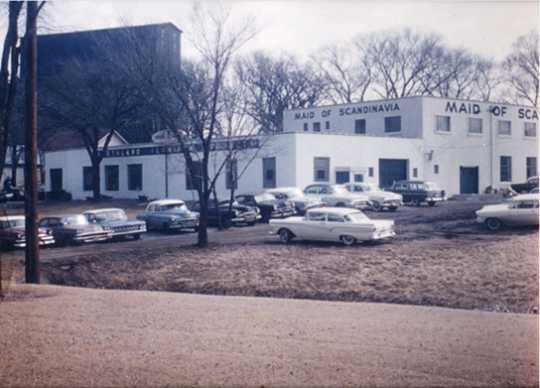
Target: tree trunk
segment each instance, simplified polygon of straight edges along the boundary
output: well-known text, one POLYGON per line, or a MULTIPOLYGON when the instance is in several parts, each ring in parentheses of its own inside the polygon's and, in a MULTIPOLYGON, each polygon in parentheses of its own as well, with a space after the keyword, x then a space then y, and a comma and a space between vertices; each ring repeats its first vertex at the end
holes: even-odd
POLYGON ((100 177, 100 166, 101 160, 94 158, 92 158, 92 183, 93 199, 97 201, 101 199, 100 177))
POLYGON ((218 230, 222 230, 223 228, 222 218, 220 212, 218 198, 217 196, 217 192, 214 187, 213 192, 212 190, 213 195, 213 199, 216 206, 217 216, 217 220, 218 230))
POLYGON ((11 176, 12 184, 13 186, 17 186, 17 170, 19 165, 20 153, 17 152, 17 148, 16 146, 12 146, 11 153, 11 176))
POLYGON ((205 195, 199 195, 200 203, 200 213, 198 233, 198 239, 197 246, 200 248, 204 248, 208 246, 208 235, 207 231, 208 221, 207 223, 208 217, 208 201, 205 195))

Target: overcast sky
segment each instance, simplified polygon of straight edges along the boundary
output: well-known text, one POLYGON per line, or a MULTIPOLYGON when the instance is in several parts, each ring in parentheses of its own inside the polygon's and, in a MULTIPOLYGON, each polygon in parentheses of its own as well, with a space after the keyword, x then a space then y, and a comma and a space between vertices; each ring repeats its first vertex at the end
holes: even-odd
MULTIPOLYGON (((296 0, 292 1, 225 1, 234 20, 240 20, 250 15, 255 17, 260 32, 243 50, 263 49, 275 54, 285 51, 304 58, 322 46, 345 41, 359 34, 380 30, 408 27, 418 30, 440 33, 450 46, 467 48, 482 55, 499 60, 508 52, 514 39, 539 26, 539 0, 491 0, 447 1, 437 0, 319 1, 296 0)), ((183 56, 190 56, 194 53, 189 43, 189 16, 191 1, 102 1, 77 1, 53 3, 48 11, 49 29, 65 31, 116 26, 124 24, 140 24, 160 22, 173 22, 184 31, 183 42, 183 56)))

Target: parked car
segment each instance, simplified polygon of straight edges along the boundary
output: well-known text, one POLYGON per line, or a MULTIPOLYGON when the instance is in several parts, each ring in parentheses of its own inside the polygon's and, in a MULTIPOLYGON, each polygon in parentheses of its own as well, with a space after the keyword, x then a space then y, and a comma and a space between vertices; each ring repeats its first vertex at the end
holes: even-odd
POLYGON ((176 231, 197 231, 199 226, 199 214, 188 209, 184 201, 179 199, 163 199, 150 202, 146 207, 144 212, 135 217, 141 221, 145 221, 147 230, 176 231))
POLYGON ((371 206, 368 197, 361 193, 352 193, 348 191, 344 185, 318 184, 314 184, 307 186, 304 190, 304 194, 309 198, 321 201, 325 206, 346 207, 361 209, 367 209, 371 206))
MULTIPOLYGON (((210 226, 228 228, 232 226, 247 225, 253 225, 262 218, 257 208, 240 204, 235 200, 230 207, 230 200, 221 201, 217 203, 213 200, 209 200, 208 205, 208 225, 210 226)), ((193 203, 192 209, 196 211, 200 211, 200 202, 193 203)))
MULTIPOLYGON (((26 246, 25 227, 25 216, 4 216, 0 218, 0 247, 5 249, 14 248, 23 248, 26 246)), ((40 246, 50 245, 55 243, 54 237, 50 229, 39 227, 38 230, 38 241, 40 246)))
POLYGON ((131 237, 134 239, 139 239, 142 234, 146 232, 146 223, 138 220, 129 220, 123 209, 109 208, 107 209, 95 209, 86 211, 83 213, 87 219, 91 224, 99 224, 106 230, 110 230, 112 233, 112 238, 122 238, 131 237))
POLYGON ((272 233, 277 234, 282 242, 287 243, 293 239, 329 241, 340 241, 344 244, 349 246, 359 241, 367 241, 385 239, 391 238, 395 236, 394 227, 394 221, 390 220, 371 220, 362 212, 356 209, 328 207, 308 210, 304 217, 291 217, 281 220, 271 220, 270 223, 272 233))
POLYGON ((275 196, 279 200, 291 202, 294 206, 296 212, 301 215, 305 214, 306 211, 312 208, 319 207, 323 205, 321 200, 314 197, 310 197, 306 196, 302 190, 298 188, 294 187, 284 187, 280 188, 275 188, 265 191, 275 196))
POLYGON ((366 183, 351 183, 346 185, 345 185, 348 191, 355 193, 363 193, 367 196, 373 210, 380 211, 387 209, 391 211, 396 211, 398 207, 403 204, 403 199, 401 195, 394 192, 384 191, 374 184, 366 183))
POLYGON ((498 230, 505 225, 511 226, 516 225, 539 225, 539 194, 520 194, 503 203, 494 205, 486 205, 476 212, 477 222, 485 225, 489 230, 494 231, 498 230))
POLYGON ((235 198, 238 203, 244 205, 258 208, 261 216, 261 221, 267 223, 272 218, 281 218, 294 215, 296 212, 293 204, 287 201, 278 199, 270 193, 265 192, 257 195, 251 194, 245 194, 237 195, 235 198))
POLYGON ((510 185, 513 190, 518 193, 528 193, 535 188, 538 188, 539 184, 539 178, 538 176, 535 176, 528 178, 526 182, 525 183, 513 184, 510 185))
POLYGON ((389 190, 393 192, 402 195, 403 202, 419 206, 423 203, 427 203, 429 206, 433 206, 437 203, 446 200, 444 189, 443 191, 434 182, 414 181, 403 180, 395 182, 389 190))
POLYGON ((90 224, 87 219, 83 214, 74 214, 70 215, 66 215, 45 217, 40 220, 39 225, 41 227, 51 229, 56 243, 60 245, 85 243, 105 241, 110 239, 112 236, 112 232, 105 230, 102 226, 94 224, 90 224))

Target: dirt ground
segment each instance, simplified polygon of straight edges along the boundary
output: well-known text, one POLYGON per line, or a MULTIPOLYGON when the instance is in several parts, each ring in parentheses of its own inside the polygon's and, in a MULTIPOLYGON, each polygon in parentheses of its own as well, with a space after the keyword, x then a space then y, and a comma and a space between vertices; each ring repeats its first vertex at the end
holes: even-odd
MULTIPOLYGON (((538 228, 511 229, 491 234, 474 223, 474 211, 486 203, 471 201, 450 201, 434 208, 403 207, 395 213, 368 213, 371 218, 395 219, 398 236, 394 241, 380 244, 363 244, 351 247, 325 243, 297 242, 287 245, 280 244, 275 236, 269 236, 267 225, 211 232, 211 247, 201 250, 193 247, 195 234, 165 236, 151 234, 139 242, 100 244, 77 248, 56 248, 43 250, 42 277, 45 283, 88 287, 172 291, 194 293, 299 298, 328 300, 384 302, 523 313, 538 312, 538 228)), ((19 282, 22 278, 22 252, 12 252, 4 255, 4 263, 12 263, 9 276, 19 282)), ((89 206, 84 203, 48 204, 41 209, 43 214, 85 210, 89 206)), ((130 217, 141 211, 142 205, 128 201, 102 204, 98 207, 119 206, 126 207, 130 217)))

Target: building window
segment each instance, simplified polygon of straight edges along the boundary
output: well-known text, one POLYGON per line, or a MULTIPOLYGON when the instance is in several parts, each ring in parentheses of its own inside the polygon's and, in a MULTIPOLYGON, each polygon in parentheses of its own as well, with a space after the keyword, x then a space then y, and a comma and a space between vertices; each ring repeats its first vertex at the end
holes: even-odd
POLYGON ((507 120, 502 120, 498 121, 498 135, 511 136, 511 121, 507 120))
POLYGON ((527 179, 531 177, 537 176, 537 158, 535 157, 527 157, 526 160, 526 175, 527 179))
POLYGON ((500 181, 503 182, 511 182, 512 180, 512 169, 511 156, 501 156, 500 159, 500 181))
POLYGON ((386 117, 384 118, 385 126, 385 132, 389 133, 396 132, 400 132, 401 130, 401 116, 389 116, 391 117, 386 117))
POLYGON ((93 168, 91 167, 83 167, 83 191, 92 191, 93 189, 93 168))
POLYGON ((127 168, 128 176, 128 191, 141 191, 143 187, 143 168, 142 164, 128 164, 127 168))
POLYGON ((529 137, 536 137, 537 127, 535 122, 525 122, 524 125, 524 136, 529 137))
POLYGON ((349 183, 350 181, 350 171, 348 170, 339 170, 335 172, 335 183, 338 184, 342 184, 349 183))
POLYGON ((373 167, 369 167, 368 169, 368 173, 369 177, 374 177, 374 169, 373 167))
POLYGON ((274 157, 262 158, 263 166, 263 188, 276 188, 276 158, 274 157))
POLYGON ((308 123, 304 123, 303 125, 303 129, 304 131, 308 131, 309 129, 308 123))
POLYGON ((435 164, 434 167, 434 174, 439 174, 439 165, 435 164))
POLYGON ((109 165, 105 166, 105 187, 107 191, 118 191, 119 189, 119 166, 117 165, 109 165))
POLYGON ((469 118, 469 133, 476 134, 481 134, 483 130, 483 123, 481 118, 469 118))
POLYGON ((412 174, 414 178, 417 178, 418 176, 418 170, 417 168, 413 168, 412 174))
POLYGON ((326 130, 330 130, 330 123, 329 121, 325 121, 325 128, 326 130))
POLYGON ((445 132, 449 132, 451 131, 450 120, 450 116, 443 116, 437 115, 436 118, 436 131, 445 132))
POLYGON ((237 160, 233 159, 232 159, 227 162, 226 169, 226 189, 230 190, 237 189, 238 187, 238 179, 237 160))
POLYGON ((363 174, 354 174, 354 182, 364 182, 364 178, 363 174))
POLYGON ((316 132, 320 132, 321 130, 321 123, 319 122, 314 122, 313 125, 313 131, 316 132))
POLYGON ((324 157, 314 157, 314 182, 329 182, 330 158, 324 157))
POLYGON ((186 178, 186 190, 200 190, 202 186, 201 187, 202 179, 202 162, 198 161, 192 161, 192 167, 191 171, 186 165, 186 170, 185 174, 186 178))
POLYGON ((366 120, 364 119, 359 119, 355 120, 355 134, 366 134, 366 120))

